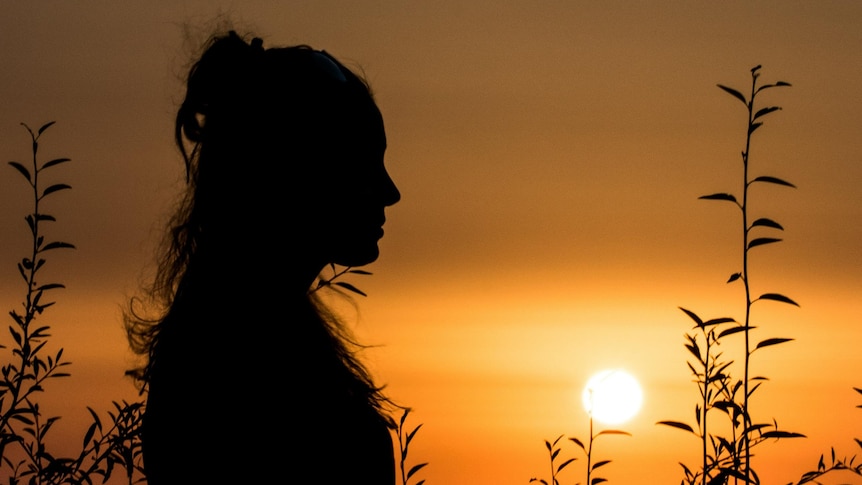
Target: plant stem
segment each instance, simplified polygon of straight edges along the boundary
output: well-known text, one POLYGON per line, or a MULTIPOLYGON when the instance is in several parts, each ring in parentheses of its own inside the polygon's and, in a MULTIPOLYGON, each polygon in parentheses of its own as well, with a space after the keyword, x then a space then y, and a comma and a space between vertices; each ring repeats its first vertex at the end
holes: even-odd
POLYGON ((701 413, 702 429, 701 433, 702 449, 702 484, 707 485, 707 460, 708 456, 707 449, 707 439, 708 433, 707 414, 709 399, 708 389, 710 384, 709 379, 709 362, 711 345, 709 332, 704 331, 706 343, 704 361, 703 388, 702 392, 703 402, 703 408, 701 413))
POLYGON ((745 471, 745 483, 750 485, 750 462, 751 458, 750 447, 750 440, 751 418, 749 396, 750 370, 750 333, 751 329, 750 322, 751 307, 752 303, 751 298, 749 273, 748 268, 748 241, 749 237, 748 222, 748 205, 749 179, 748 175, 752 129, 754 121, 754 101, 756 93, 757 72, 753 69, 751 93, 748 104, 748 125, 745 149, 742 155, 743 163, 743 192, 741 209, 742 214, 743 242, 742 240, 743 260, 742 278, 744 285, 746 303, 744 327, 745 350, 744 363, 744 373, 743 384, 744 388, 743 405, 743 419, 744 427, 743 432, 745 471))
POLYGON ((591 470, 591 453, 593 445, 594 437, 594 425, 592 413, 592 408, 590 414, 589 427, 590 425, 590 438, 587 455, 587 466, 586 464, 587 472, 587 477, 586 484, 590 484, 591 470))

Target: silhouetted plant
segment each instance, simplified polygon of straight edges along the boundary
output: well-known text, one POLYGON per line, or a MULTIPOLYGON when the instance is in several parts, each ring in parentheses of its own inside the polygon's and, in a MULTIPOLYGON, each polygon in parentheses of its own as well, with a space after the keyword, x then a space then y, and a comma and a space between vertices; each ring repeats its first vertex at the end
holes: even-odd
POLYGON ((777 423, 754 423, 752 419, 752 396, 766 378, 761 376, 752 376, 751 357, 757 350, 791 341, 791 338, 768 338, 753 345, 751 315, 754 303, 760 301, 773 301, 799 306, 795 301, 779 293, 764 293, 753 299, 749 266, 750 252, 756 247, 781 242, 780 238, 755 236, 755 232, 762 229, 783 231, 783 227, 772 219, 761 217, 750 222, 752 210, 749 204, 749 195, 754 184, 769 184, 788 187, 796 187, 785 180, 771 176, 750 177, 750 159, 752 136, 763 124, 763 117, 782 108, 775 106, 759 107, 756 103, 757 95, 769 88, 791 86, 785 82, 758 85, 760 65, 751 69, 751 90, 748 98, 735 89, 719 84, 718 87, 743 103, 748 112, 745 147, 741 154, 742 162, 742 188, 741 200, 731 193, 716 193, 700 197, 700 199, 730 202, 740 210, 742 242, 742 266, 740 271, 731 274, 727 282, 742 282, 745 301, 745 313, 742 325, 729 317, 705 321, 690 310, 681 308, 696 324, 695 328, 700 330, 705 346, 703 351, 698 344, 698 336, 686 335, 688 349, 697 359, 697 366, 688 363, 699 387, 702 400, 694 407, 698 431, 684 423, 676 421, 662 421, 658 423, 690 431, 700 438, 703 456, 700 472, 694 472, 682 463, 685 474, 684 483, 723 484, 731 477, 749 483, 761 483, 751 464, 751 447, 770 439, 800 437, 804 435, 779 429, 777 423), (721 355, 714 350, 725 338, 737 334, 744 336, 742 372, 742 379, 732 379, 729 370, 733 362, 719 361, 721 355), (722 411, 729 419, 731 431, 730 437, 708 431, 708 416, 712 410, 722 411), (716 333, 721 326, 727 327, 716 333))
POLYGON ((55 457, 46 447, 46 439, 59 416, 44 417, 38 399, 49 380, 70 376, 64 369, 71 363, 63 358, 63 348, 51 353, 47 348, 50 326, 36 324, 37 317, 54 304, 47 296, 49 291, 64 288, 64 284, 36 282, 46 262, 46 253, 56 249, 73 249, 73 244, 59 241, 47 241, 42 231, 44 223, 56 221, 55 217, 44 212, 42 203, 49 195, 72 188, 63 182, 42 187, 40 176, 48 169, 69 162, 70 158, 57 158, 40 164, 38 158, 39 139, 54 122, 49 122, 34 132, 24 123, 32 142, 32 167, 13 161, 9 162, 27 181, 33 192, 33 212, 24 217, 32 239, 31 252, 18 263, 17 268, 27 287, 21 309, 9 311, 14 323, 8 329, 13 342, 9 361, 0 367, 0 469, 8 468, 6 475, 11 485, 25 480, 31 484, 91 483, 96 475, 106 482, 117 465, 124 469, 129 483, 134 483, 135 477, 141 475, 139 426, 143 403, 114 403, 115 412, 109 412, 112 423, 104 428, 97 413, 88 407, 94 421, 85 432, 80 453, 75 458, 55 457))
POLYGON ((577 460, 577 458, 570 458, 561 463, 557 464, 556 461, 562 449, 558 445, 564 435, 559 435, 552 443, 545 439, 545 445, 548 451, 550 459, 550 482, 544 479, 534 478, 536 477, 530 479, 530 483, 535 482, 539 482, 545 485, 559 485, 560 483, 557 477, 558 474, 571 463, 577 460))
MULTIPOLYGON (((405 422, 411 410, 410 408, 404 408, 402 415, 399 421, 398 426, 396 431, 399 444, 399 460, 402 484, 407 485, 410 479, 419 471, 428 465, 428 462, 417 464, 407 469, 407 458, 410 444, 423 424, 416 425, 411 431, 407 432, 405 428, 405 422)), ((424 479, 417 482, 416 485, 423 485, 425 481, 424 479)))
POLYGON ((335 281, 347 274, 369 275, 373 274, 365 270, 355 269, 348 266, 339 270, 335 264, 330 263, 329 268, 332 276, 327 277, 320 275, 317 280, 317 284, 309 291, 313 293, 325 288, 337 289, 342 288, 353 293, 363 296, 367 296, 367 294, 352 284, 344 281, 335 281))
POLYGON ((603 430, 594 434, 594 421, 591 414, 589 421, 590 435, 589 440, 587 445, 577 438, 573 437, 568 438, 577 445, 582 451, 587 458, 586 469, 586 485, 594 485, 607 481, 607 479, 595 476, 594 473, 599 468, 609 464, 613 460, 603 460, 592 462, 593 454, 593 447, 596 440, 599 436, 606 435, 624 435, 631 436, 630 433, 619 430, 603 430))
POLYGON ((741 382, 733 383, 728 370, 733 361, 721 361, 723 353, 715 351, 722 334, 715 331, 723 324, 735 322, 732 318, 722 318, 705 321, 689 310, 681 308, 696 324, 694 329, 699 330, 699 334, 686 334, 686 347, 696 359, 696 363, 686 362, 697 384, 701 400, 695 406, 695 420, 697 424, 697 431, 687 424, 674 421, 663 421, 659 423, 691 432, 698 436, 701 442, 702 463, 700 472, 694 471, 682 463, 685 476, 684 483, 695 484, 700 480, 704 482, 713 470, 738 464, 738 451, 735 446, 729 446, 737 441, 735 433, 739 426, 740 413, 735 398, 741 382), (715 408, 721 409, 727 413, 733 424, 731 441, 709 433, 708 412, 715 408), (701 337, 705 348, 701 349, 699 337, 701 337))
MULTIPOLYGON (((817 480, 830 473, 844 471, 855 475, 862 478, 862 462, 856 463, 857 455, 853 455, 849 457, 837 457, 834 447, 830 449, 830 460, 827 465, 824 454, 821 454, 815 470, 804 472, 798 482, 789 482, 788 485, 802 485, 808 483, 821 485, 822 483, 817 480)), ((854 438, 855 443, 862 449, 862 439, 854 438)), ((862 389, 853 387, 857 393, 862 394, 862 389)), ((857 405, 857 408, 862 408, 862 405, 857 405)))
MULTIPOLYGON (((577 437, 569 437, 568 439, 580 448, 587 460, 585 468, 586 478, 585 484, 590 485, 594 485, 609 481, 605 478, 595 476, 596 470, 611 463, 613 460, 602 460, 593 462, 593 447, 598 437, 605 435, 623 435, 632 436, 627 432, 619 430, 604 430, 594 433, 594 421, 592 415, 590 415, 589 422, 589 439, 586 444, 577 437)), ((575 457, 567 459, 561 463, 556 464, 556 460, 559 456, 561 449, 559 443, 563 436, 562 434, 552 442, 545 440, 545 446, 548 451, 550 459, 551 481, 549 482, 543 479, 535 478, 530 478, 530 483, 535 482, 539 482, 545 485, 559 485, 560 483, 557 477, 561 471, 569 465, 578 459, 575 457)), ((581 485, 578 481, 576 485, 581 485)))
MULTIPOLYGON (((412 409, 403 407, 403 412, 396 428, 396 432, 399 445, 399 468, 403 485, 408 485, 409 480, 420 470, 429 464, 427 462, 418 464, 407 469, 407 456, 410 444, 423 424, 419 424, 408 433, 404 428, 406 420, 412 409)), ((365 270, 357 269, 348 266, 340 269, 335 264, 329 263, 329 276, 319 275, 316 284, 308 292, 313 293, 325 288, 340 292, 344 290, 363 296, 367 296, 367 294, 352 284, 344 281, 335 281, 346 275, 353 274, 367 276, 373 274, 365 270)), ((416 485, 424 485, 425 479, 419 481, 416 485)))

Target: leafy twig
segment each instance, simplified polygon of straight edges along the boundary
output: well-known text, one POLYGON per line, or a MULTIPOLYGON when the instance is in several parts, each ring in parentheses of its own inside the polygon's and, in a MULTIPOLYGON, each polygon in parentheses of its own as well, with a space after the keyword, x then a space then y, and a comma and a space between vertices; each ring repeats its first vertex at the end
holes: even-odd
POLYGON ((323 288, 330 288, 335 286, 360 295, 364 297, 368 295, 350 283, 342 281, 334 281, 348 274, 369 275, 373 274, 365 270, 355 269, 349 266, 339 270, 337 269, 335 264, 330 264, 329 267, 333 275, 328 278, 322 277, 318 278, 316 286, 309 290, 309 293, 313 293, 318 291, 323 288))
MULTIPOLYGON (((407 458, 410 444, 421 427, 421 423, 408 432, 405 431, 405 422, 411 410, 410 408, 404 408, 403 413, 401 417, 396 431, 399 444, 400 460, 399 459, 402 485, 408 485, 409 480, 419 471, 429 464, 426 462, 415 465, 407 469, 407 458)), ((416 485, 423 485, 426 481, 423 479, 416 483, 416 485)))
POLYGON ((124 468, 129 485, 144 480, 141 456, 140 425, 144 403, 114 403, 115 411, 108 413, 112 423, 105 430, 97 413, 88 407, 94 421, 85 434, 80 452, 76 458, 57 457, 48 451, 45 440, 59 416, 43 417, 37 398, 44 391, 47 380, 70 376, 62 369, 70 364, 63 356, 63 348, 47 356, 46 346, 50 337, 49 326, 36 326, 35 321, 49 307, 56 303, 45 298, 49 291, 65 287, 59 283, 37 283, 37 276, 46 263, 46 252, 58 249, 73 249, 74 245, 59 241, 47 242, 42 232, 44 223, 56 221, 56 217, 43 212, 42 203, 47 197, 72 187, 61 183, 42 188, 40 176, 46 169, 71 161, 67 158, 58 158, 40 164, 38 158, 39 139, 54 122, 49 122, 34 131, 24 124, 32 143, 32 163, 30 168, 17 161, 8 162, 30 185, 33 195, 33 211, 25 217, 32 241, 31 253, 17 264, 17 269, 27 287, 21 311, 14 309, 9 313, 15 323, 8 328, 14 344, 11 349, 12 359, 0 367, 0 467, 13 485, 26 478, 28 483, 41 485, 93 483, 94 477, 101 476, 103 482, 107 481, 117 466, 124 468))

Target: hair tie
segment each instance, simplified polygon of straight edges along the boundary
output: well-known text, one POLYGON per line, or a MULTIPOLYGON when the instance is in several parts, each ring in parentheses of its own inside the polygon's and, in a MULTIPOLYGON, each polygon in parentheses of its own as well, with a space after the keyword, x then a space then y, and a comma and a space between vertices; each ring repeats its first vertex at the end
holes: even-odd
POLYGON ((318 69, 326 73, 331 78, 340 83, 345 83, 347 80, 344 74, 339 66, 329 53, 323 50, 318 51, 314 51, 313 60, 318 69))

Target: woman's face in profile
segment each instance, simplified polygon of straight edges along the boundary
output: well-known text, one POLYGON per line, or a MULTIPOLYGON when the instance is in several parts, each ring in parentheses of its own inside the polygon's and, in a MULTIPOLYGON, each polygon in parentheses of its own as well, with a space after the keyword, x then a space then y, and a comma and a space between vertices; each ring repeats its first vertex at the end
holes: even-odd
POLYGON ((324 225, 322 234, 327 240, 331 262, 342 266, 361 266, 375 261, 379 255, 378 241, 382 238, 385 219, 385 208, 399 202, 400 194, 384 165, 384 157, 387 144, 383 120, 376 107, 371 113, 358 119, 348 134, 339 140, 333 140, 336 155, 332 159, 331 173, 323 176, 331 180, 321 196, 328 200, 320 205, 329 213, 321 215, 320 222, 324 225))

